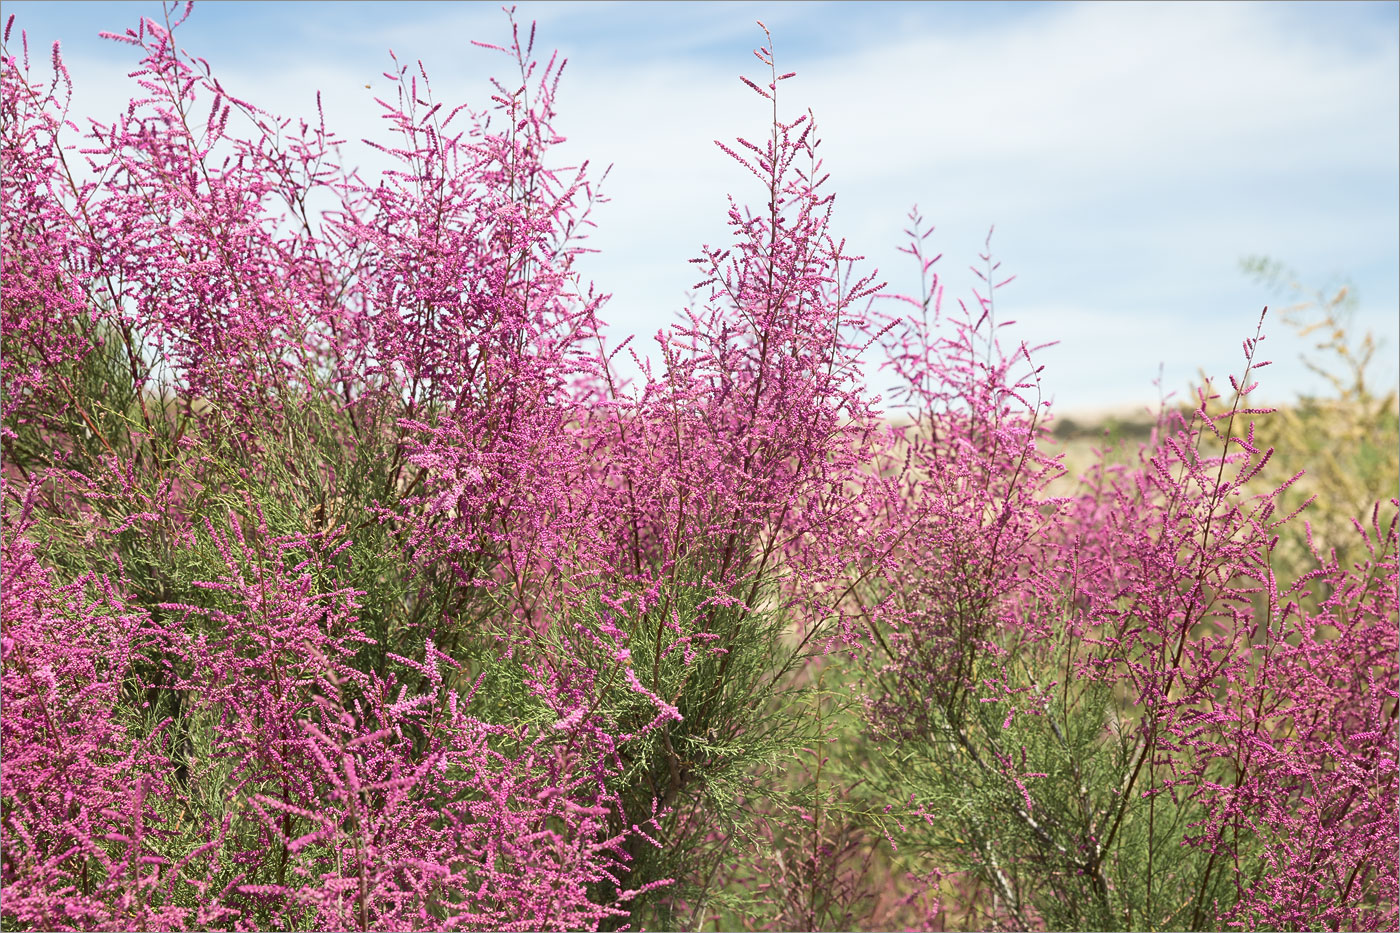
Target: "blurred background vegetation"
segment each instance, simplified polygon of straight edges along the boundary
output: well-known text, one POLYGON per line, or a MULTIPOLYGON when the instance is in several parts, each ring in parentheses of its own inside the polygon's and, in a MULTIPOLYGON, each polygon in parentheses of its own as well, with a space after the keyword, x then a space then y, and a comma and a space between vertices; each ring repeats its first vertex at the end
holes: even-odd
MULTIPOLYGON (((1280 487, 1301 470, 1303 474, 1280 496, 1280 518, 1309 503, 1297 520, 1281 528, 1275 571, 1285 580, 1311 569, 1334 552, 1340 565, 1349 566, 1367 555, 1353 521, 1369 526, 1377 506, 1381 522, 1395 511, 1389 500, 1400 496, 1400 398, 1394 385, 1378 386, 1372 379, 1372 365, 1378 353, 1396 349, 1383 347, 1373 332, 1356 328, 1357 292, 1350 282, 1316 290, 1301 283, 1299 276, 1284 264, 1268 257, 1253 256, 1241 260, 1241 269, 1277 296, 1281 304, 1270 308, 1265 331, 1283 326, 1316 341, 1303 363, 1325 381, 1325 392, 1301 395, 1272 414, 1256 417, 1256 447, 1276 449, 1274 457, 1252 484, 1260 492, 1280 487)), ((1053 421, 1053 433, 1068 472, 1056 483, 1056 492, 1071 493, 1100 450, 1119 463, 1136 460, 1139 445, 1149 440, 1155 421, 1151 412, 1122 412, 1089 417, 1066 415, 1053 421)))

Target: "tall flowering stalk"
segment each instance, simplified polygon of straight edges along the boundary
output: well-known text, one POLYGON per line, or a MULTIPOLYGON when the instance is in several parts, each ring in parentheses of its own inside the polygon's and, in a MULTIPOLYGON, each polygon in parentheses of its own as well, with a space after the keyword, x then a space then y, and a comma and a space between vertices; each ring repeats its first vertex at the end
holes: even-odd
POLYGON ((761 184, 763 207, 750 211, 731 199, 728 248, 706 247, 694 262, 704 275, 697 287, 706 298, 681 324, 656 336, 658 366, 636 390, 625 394, 607 378, 588 426, 597 446, 587 494, 598 514, 592 554, 598 617, 612 641, 628 655, 626 677, 654 703, 629 717, 666 715, 643 744, 621 753, 629 815, 662 812, 660 850, 639 846, 634 873, 640 881, 673 877, 656 920, 666 926, 698 923, 729 896, 712 861, 747 845, 765 796, 754 787, 755 769, 770 774, 771 761, 799 754, 810 729, 790 710, 807 661, 843 635, 826 593, 852 559, 846 525, 875 423, 860 378, 859 343, 865 304, 876 288, 873 276, 852 277, 854 260, 830 231, 831 206, 810 113, 786 122, 778 105, 781 82, 770 41, 754 53, 768 73, 766 80, 740 79, 766 103, 769 128, 763 143, 716 144, 761 184))

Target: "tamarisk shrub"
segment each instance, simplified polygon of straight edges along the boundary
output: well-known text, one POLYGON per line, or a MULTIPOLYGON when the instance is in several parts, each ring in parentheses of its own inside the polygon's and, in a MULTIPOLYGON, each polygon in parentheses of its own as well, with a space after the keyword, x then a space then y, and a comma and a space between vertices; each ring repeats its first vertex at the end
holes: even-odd
POLYGON ((400 106, 384 105, 404 145, 386 147, 405 167, 371 187, 330 161, 335 139, 323 125, 289 125, 230 95, 202 62, 177 53, 169 16, 116 37, 142 50, 141 96, 113 126, 95 124, 84 142, 93 182, 71 172, 64 68, 55 46, 52 83, 31 81, 26 36, 22 59, 4 47, 4 279, 5 627, 4 914, 7 922, 39 927, 586 928, 625 914, 637 891, 618 884, 605 904, 589 894, 623 873, 630 836, 648 832, 644 817, 622 823, 611 779, 619 740, 589 720, 568 731, 551 726, 584 710, 551 672, 551 656, 497 589, 550 560, 525 561, 558 487, 543 452, 559 445, 593 334, 595 300, 573 294, 569 269, 590 194, 582 175, 561 188, 545 162, 555 64, 539 75, 518 32, 508 51, 529 87, 499 89, 500 130, 483 114, 454 136, 421 77, 399 68, 400 106), (433 458, 439 436, 455 438, 454 461, 433 458), (230 130, 230 115, 253 126, 250 139, 230 130), (320 196, 337 206, 315 215, 307 205, 320 196), (459 535, 448 523, 465 513, 472 521, 459 535))
POLYGON ((846 546, 838 527, 872 430, 851 340, 873 280, 850 278, 852 259, 831 235, 810 116, 779 122, 771 45, 758 53, 771 72, 772 134, 743 164, 763 180, 768 209, 757 217, 731 205, 736 244, 699 260, 713 296, 685 327, 658 336, 665 370, 628 395, 612 380, 597 332, 598 296, 580 293, 573 267, 593 190, 581 168, 567 183, 547 159, 559 62, 539 68, 517 29, 509 49, 520 83, 497 83, 494 112, 442 111, 424 75, 396 65, 400 101, 383 106, 398 141, 381 147, 402 166, 372 185, 334 163, 337 139, 321 121, 293 126, 230 94, 204 62, 177 52, 171 15, 112 38, 141 50, 140 96, 113 125, 92 124, 80 152, 67 143, 66 73, 55 46, 52 83, 33 82, 28 55, 4 54, 5 493, 7 545, 18 569, 6 592, 5 917, 34 926, 598 927, 640 918, 703 917, 702 855, 730 845, 747 808, 728 808, 757 765, 798 748, 808 729, 787 698, 807 657, 844 633, 819 589, 839 577, 846 546), (54 590, 103 596, 74 615, 46 609, 54 590), (55 705, 57 669, 68 693, 86 676, 81 702, 55 705), (88 158, 87 182, 68 162, 88 158))
POLYGON ((1032 927, 1394 926, 1396 504, 1358 525, 1360 562, 1322 555, 1296 580, 1276 572, 1277 494, 1253 491, 1265 461, 1246 402, 1258 339, 1227 403, 1203 391, 1194 417, 1165 415, 1134 467, 1097 467, 1073 497, 1046 495, 1061 466, 1047 455, 1032 347, 1003 355, 993 296, 1007 282, 986 250, 986 295, 946 318, 918 214, 909 235, 925 284, 906 318, 871 309, 881 288, 835 234, 812 115, 785 115, 771 36, 756 53, 767 77, 742 79, 765 103, 765 136, 719 147, 762 186, 759 210, 730 201, 727 245, 701 249, 701 304, 664 331, 634 384, 618 380, 598 315, 604 300, 575 269, 598 190, 587 169, 556 164, 555 99, 564 62, 535 60, 533 29, 497 47, 513 69, 484 112, 437 103, 423 69, 394 62, 382 150, 395 167, 372 180, 345 169, 324 118, 292 123, 239 98, 174 42, 189 5, 112 38, 139 50, 138 95, 115 121, 81 130, 68 118, 69 79, 55 45, 49 81, 33 79, 27 37, 7 21, 0 64, 0 435, 3 529, 0 916, 8 926, 50 929, 202 928, 513 929, 884 926, 905 907, 921 922, 1032 927), (864 388, 863 353, 885 346, 911 421, 882 419, 864 388), (881 891, 876 874, 898 870, 912 880, 881 891))
MULTIPOLYGON (((667 928, 696 925, 721 907, 742 911, 748 892, 727 884, 721 860, 754 848, 753 834, 773 816, 774 759, 791 758, 820 731, 800 712, 807 660, 852 637, 830 593, 853 562, 861 540, 847 533, 854 517, 876 423, 860 377, 864 305, 877 288, 872 275, 854 276, 855 261, 829 230, 833 197, 827 193, 811 113, 784 121, 778 103, 781 82, 770 39, 755 55, 767 72, 767 81, 741 80, 769 105, 767 140, 716 144, 763 185, 764 208, 754 213, 731 200, 729 247, 706 247, 695 263, 705 278, 695 287, 708 297, 682 324, 656 336, 658 365, 635 391, 623 395, 607 373, 588 425, 597 448, 585 487, 597 514, 593 553, 597 626, 573 641, 569 653, 623 649, 629 678, 654 702, 635 711, 619 706, 607 686, 599 708, 629 734, 648 718, 656 730, 621 752, 625 812, 645 815, 663 810, 661 848, 633 843, 632 886, 674 879, 660 894, 654 921, 667 928)), ((781 805, 782 820, 800 821, 797 809, 781 805)))
POLYGON ((1269 412, 1245 407, 1262 335, 1245 342, 1245 373, 1232 379, 1228 401, 1203 387, 1192 415, 1164 411, 1135 468, 1097 466, 1076 496, 1053 498, 1040 493, 1057 472, 1041 451, 1037 408, 1022 396, 1036 381, 1008 377, 1018 356, 1004 357, 993 335, 993 263, 978 308, 953 316, 950 337, 932 341, 922 316, 941 299, 916 216, 910 248, 926 275, 920 313, 890 356, 917 401, 916 422, 895 434, 886 471, 898 477, 886 509, 904 524, 896 571, 873 577, 865 596, 875 645, 869 718, 880 741, 878 781, 909 823, 908 842, 970 872, 976 883, 961 908, 969 925, 1059 929, 1388 928, 1395 924, 1396 501, 1373 507, 1368 528, 1356 525, 1368 558, 1348 567, 1326 558, 1295 580, 1280 581, 1273 557, 1280 525, 1295 516, 1276 514, 1277 489, 1256 494, 1250 484, 1274 453, 1256 446, 1254 419, 1269 412), (1331 595, 1310 611, 1307 593, 1319 587, 1331 595))

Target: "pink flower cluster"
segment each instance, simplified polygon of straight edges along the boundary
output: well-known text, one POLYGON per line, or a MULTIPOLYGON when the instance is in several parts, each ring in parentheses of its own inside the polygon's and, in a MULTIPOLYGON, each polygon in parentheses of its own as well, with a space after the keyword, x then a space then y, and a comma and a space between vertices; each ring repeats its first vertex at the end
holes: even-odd
POLYGON ((515 72, 481 112, 437 103, 422 68, 395 64, 398 100, 381 102, 391 138, 373 143, 398 167, 370 181, 336 164, 338 139, 322 120, 282 120, 235 96, 153 19, 114 39, 140 51, 139 93, 119 120, 81 130, 67 117, 68 77, 55 43, 50 81, 33 78, 26 36, 15 54, 10 17, 3 55, 0 311, 3 315, 3 825, 3 923, 39 929, 589 929, 716 922, 738 886, 777 906, 776 925, 859 922, 883 834, 852 817, 868 790, 816 750, 810 807, 751 784, 761 765, 829 739, 792 708, 837 656, 860 661, 863 734, 842 747, 950 749, 980 792, 981 817, 952 817, 916 774, 869 786, 915 830, 948 828, 899 902, 944 918, 945 878, 966 870, 994 890, 996 922, 1055 926, 1053 903, 1083 888, 1101 923, 1386 929, 1396 918, 1396 502, 1359 525, 1373 559, 1277 578, 1274 495, 1251 485, 1272 452, 1254 447, 1248 394, 1260 336, 1246 343, 1246 373, 1224 400, 1203 391, 1193 414, 1166 411, 1137 464, 1097 467, 1074 496, 1057 496, 1033 347, 1003 353, 993 295, 1007 280, 987 251, 977 303, 947 316, 918 214, 908 236, 925 285, 904 316, 875 310, 883 288, 834 233, 812 116, 783 119, 771 41, 757 53, 769 76, 744 82, 772 107, 765 139, 719 146, 762 184, 762 209, 729 204, 731 243, 696 258, 704 301, 657 340, 634 383, 619 379, 597 315, 605 300, 576 271, 597 190, 586 169, 555 165, 554 97, 564 62, 534 60, 534 28, 501 47, 515 72), (910 418, 881 414, 865 388, 865 361, 883 352, 910 418), (1164 846, 1200 852, 1189 878, 1150 880, 1164 846))

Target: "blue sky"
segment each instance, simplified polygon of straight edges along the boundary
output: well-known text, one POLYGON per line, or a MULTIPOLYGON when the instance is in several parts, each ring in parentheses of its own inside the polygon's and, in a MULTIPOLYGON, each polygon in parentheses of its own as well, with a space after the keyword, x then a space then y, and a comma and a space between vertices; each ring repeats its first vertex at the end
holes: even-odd
MULTIPOLYGON (((1374 375, 1381 386, 1397 383, 1400 301, 1400 3, 1179 4, 961 3, 520 3, 516 18, 539 23, 539 44, 570 59, 559 98, 562 158, 612 166, 584 274, 614 296, 604 311, 613 343, 634 332, 645 341, 684 307, 700 245, 725 240, 726 193, 757 203, 756 182, 715 149, 712 140, 762 133, 766 111, 736 76, 754 71, 759 18, 773 31, 780 69, 799 73, 783 86, 789 114, 814 109, 836 200, 836 229, 898 292, 917 289, 916 270, 895 250, 911 203, 938 227, 933 239, 949 294, 970 296, 971 271, 990 225, 997 225, 992 247, 1017 280, 998 295, 998 315, 1019 322, 1005 336, 1061 343, 1043 354, 1046 390, 1063 412, 1150 404, 1160 364, 1168 390, 1183 391, 1199 369, 1218 378, 1235 369, 1262 306, 1282 302, 1238 271, 1240 257, 1262 253, 1288 263, 1314 288, 1350 279, 1361 298, 1356 320, 1384 341, 1374 375)), ((376 135, 390 47, 405 61, 423 60, 439 101, 484 103, 505 58, 469 43, 506 39, 507 21, 498 4, 205 2, 179 31, 180 45, 207 59, 229 91, 286 117, 309 114, 321 89, 330 123, 349 139, 376 135)), ((159 2, 12 2, 3 5, 41 53, 58 38, 76 85, 73 113, 111 119, 133 90, 134 50, 96 37, 162 14, 159 2)), ((1321 387, 1297 359, 1308 344, 1275 319, 1267 327, 1263 397, 1279 401, 1321 387)), ((348 161, 372 170, 380 165, 370 150, 350 147, 348 161)))

